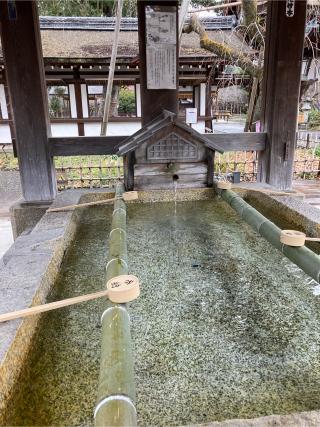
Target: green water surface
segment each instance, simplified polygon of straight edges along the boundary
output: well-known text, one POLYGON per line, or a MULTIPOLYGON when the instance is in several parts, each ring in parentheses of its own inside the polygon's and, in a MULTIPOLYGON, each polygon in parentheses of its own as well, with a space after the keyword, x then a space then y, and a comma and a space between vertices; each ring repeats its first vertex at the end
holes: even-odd
MULTIPOLYGON (((320 298, 313 295, 310 279, 240 220, 223 201, 216 199, 211 201, 178 202, 176 212, 173 203, 133 204, 128 205, 127 234, 130 272, 141 279, 141 297, 130 306, 135 362, 138 420, 140 426, 174 426, 240 417, 253 417, 270 414, 281 414, 320 408, 320 298)), ((99 367, 102 301, 95 301, 49 313, 44 315, 27 365, 16 388, 15 397, 8 409, 7 423, 11 425, 39 425, 91 426, 96 395, 99 367)), ((102 289, 107 255, 107 240, 110 229, 111 208, 99 207, 85 211, 76 238, 65 257, 59 279, 50 300, 55 300, 102 289)))

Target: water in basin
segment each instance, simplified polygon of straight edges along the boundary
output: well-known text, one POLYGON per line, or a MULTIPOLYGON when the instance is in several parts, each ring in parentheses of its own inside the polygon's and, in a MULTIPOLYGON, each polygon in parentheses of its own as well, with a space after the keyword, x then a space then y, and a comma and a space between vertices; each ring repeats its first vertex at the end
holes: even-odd
MULTIPOLYGON (((175 217, 175 203, 129 204, 127 219, 128 254, 131 273, 141 279, 141 297, 130 306, 135 362, 138 420, 140 426, 173 426, 227 419, 316 409, 320 407, 320 305, 318 296, 313 295, 309 278, 254 232, 222 201, 217 200, 177 202, 175 217)), ((100 317, 104 301, 95 301, 45 314, 27 364, 8 410, 7 423, 11 425, 92 425, 92 413, 95 402, 100 358, 100 317)), ((102 289, 107 255, 107 242, 112 209, 101 207, 85 211, 77 236, 65 258, 60 275, 51 299, 58 299, 102 289)))

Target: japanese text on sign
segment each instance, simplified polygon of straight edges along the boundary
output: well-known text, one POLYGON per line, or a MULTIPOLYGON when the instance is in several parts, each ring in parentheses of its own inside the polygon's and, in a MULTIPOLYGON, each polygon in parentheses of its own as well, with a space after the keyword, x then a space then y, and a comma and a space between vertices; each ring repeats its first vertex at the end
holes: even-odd
POLYGON ((158 7, 146 6, 146 54, 147 76, 147 89, 176 89, 176 28, 176 12, 174 7, 166 8, 160 11, 158 7))

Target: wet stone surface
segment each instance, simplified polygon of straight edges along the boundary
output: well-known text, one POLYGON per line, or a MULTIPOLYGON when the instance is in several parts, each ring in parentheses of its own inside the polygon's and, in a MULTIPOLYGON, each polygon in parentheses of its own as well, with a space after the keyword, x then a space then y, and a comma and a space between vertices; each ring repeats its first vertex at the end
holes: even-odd
MULTIPOLYGON (((130 273, 137 275, 141 282, 141 297, 130 306, 136 375, 138 422, 140 426, 173 426, 202 423, 233 418, 244 418, 311 410, 320 408, 320 297, 314 295, 310 279, 241 221, 222 200, 179 202, 175 210, 174 203, 128 204, 128 253, 130 273)), ((15 401, 8 410, 7 425, 57 425, 90 426, 96 397, 100 356, 100 316, 103 310, 104 301, 95 301, 45 314, 26 368, 16 392, 15 401)), ((100 207, 86 211, 78 234, 66 256, 57 285, 50 299, 55 300, 99 290, 103 286, 111 208, 100 207)))

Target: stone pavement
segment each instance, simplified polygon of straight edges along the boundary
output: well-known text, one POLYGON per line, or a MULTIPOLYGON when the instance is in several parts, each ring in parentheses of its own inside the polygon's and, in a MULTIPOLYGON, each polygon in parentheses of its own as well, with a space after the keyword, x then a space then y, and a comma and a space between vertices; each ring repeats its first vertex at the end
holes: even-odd
POLYGON ((297 181, 299 180, 295 181, 294 180, 293 189, 305 195, 304 201, 309 204, 319 209, 320 209, 320 180, 314 180, 310 181, 306 180, 297 181))
POLYGON ((13 243, 13 237, 10 218, 10 214, 9 210, 11 205, 21 198, 21 192, 19 175, 19 171, 0 171, 0 259, 13 243))

